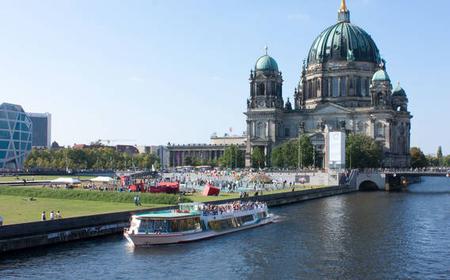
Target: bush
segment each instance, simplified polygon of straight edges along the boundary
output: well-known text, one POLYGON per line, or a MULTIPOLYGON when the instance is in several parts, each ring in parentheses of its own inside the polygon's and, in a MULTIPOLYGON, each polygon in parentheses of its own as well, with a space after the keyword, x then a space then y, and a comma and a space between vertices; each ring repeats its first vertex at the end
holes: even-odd
MULTIPOLYGON (((95 201, 111 202, 128 203, 132 203, 137 193, 123 192, 108 192, 85 190, 48 189, 33 187, 0 187, 0 195, 7 195, 29 197, 51 198, 60 199, 82 200, 95 201)), ((191 202, 191 200, 185 197, 181 197, 181 201, 178 200, 178 195, 168 194, 161 194, 139 193, 141 203, 146 204, 176 204, 179 202, 191 202)))

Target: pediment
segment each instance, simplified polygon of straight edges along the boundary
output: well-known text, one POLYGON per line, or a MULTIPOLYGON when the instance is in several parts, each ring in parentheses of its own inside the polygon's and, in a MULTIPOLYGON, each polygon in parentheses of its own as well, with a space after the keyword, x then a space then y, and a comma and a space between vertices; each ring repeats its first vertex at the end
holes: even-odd
POLYGON ((313 111, 314 114, 344 114, 351 113, 354 111, 352 110, 333 103, 324 103, 326 104, 321 104, 316 107, 313 111))

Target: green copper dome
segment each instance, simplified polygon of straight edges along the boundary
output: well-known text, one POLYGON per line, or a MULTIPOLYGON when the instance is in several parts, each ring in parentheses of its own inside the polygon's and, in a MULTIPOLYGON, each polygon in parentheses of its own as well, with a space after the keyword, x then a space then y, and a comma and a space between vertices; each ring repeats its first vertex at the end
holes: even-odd
POLYGON ((370 35, 361 28, 349 22, 349 13, 347 12, 341 14, 348 17, 323 31, 315 40, 309 52, 308 59, 308 65, 312 64, 323 63, 330 61, 351 61, 370 62, 378 64, 380 63, 380 55, 377 47, 370 35))
POLYGON ((267 55, 264 55, 259 58, 258 59, 255 66, 255 70, 258 71, 274 71, 278 72, 278 66, 277 62, 273 58, 266 54, 267 55))
POLYGON ((404 90, 400 85, 399 83, 394 90, 392 94, 394 96, 406 96, 406 92, 404 90))
POLYGON ((373 76, 372 81, 390 81, 390 79, 387 73, 384 69, 379 69, 373 76))

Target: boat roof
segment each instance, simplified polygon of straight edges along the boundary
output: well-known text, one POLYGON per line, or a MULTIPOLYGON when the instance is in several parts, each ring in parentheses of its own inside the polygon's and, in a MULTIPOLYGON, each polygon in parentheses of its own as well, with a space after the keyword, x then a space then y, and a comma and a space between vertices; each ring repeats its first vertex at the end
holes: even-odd
POLYGON ((190 202, 188 203, 178 203, 179 206, 191 206, 202 205, 205 203, 199 202, 190 202))
POLYGON ((158 219, 171 218, 180 218, 185 217, 198 216, 200 213, 197 211, 181 212, 177 212, 169 210, 165 210, 167 211, 160 211, 150 212, 134 215, 138 218, 154 218, 158 219))

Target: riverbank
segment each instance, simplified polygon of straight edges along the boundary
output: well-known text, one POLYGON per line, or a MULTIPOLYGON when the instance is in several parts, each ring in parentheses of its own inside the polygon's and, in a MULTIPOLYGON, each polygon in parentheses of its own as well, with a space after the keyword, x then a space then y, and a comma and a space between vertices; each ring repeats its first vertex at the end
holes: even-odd
MULTIPOLYGON (((4 252, 35 247, 83 239, 112 234, 121 233, 124 227, 128 226, 130 216, 133 214, 153 210, 174 208, 173 205, 168 207, 160 208, 144 209, 136 211, 128 211, 106 214, 95 215, 63 219, 59 220, 11 225, 0 227, 0 252, 4 252)), ((296 191, 278 193, 248 198, 248 200, 255 200, 267 202, 268 205, 272 207, 314 199, 354 192, 354 189, 339 187, 327 187, 324 188, 296 191)), ((234 201, 240 198, 232 198, 230 199, 215 201, 210 203, 220 203, 234 201)))

